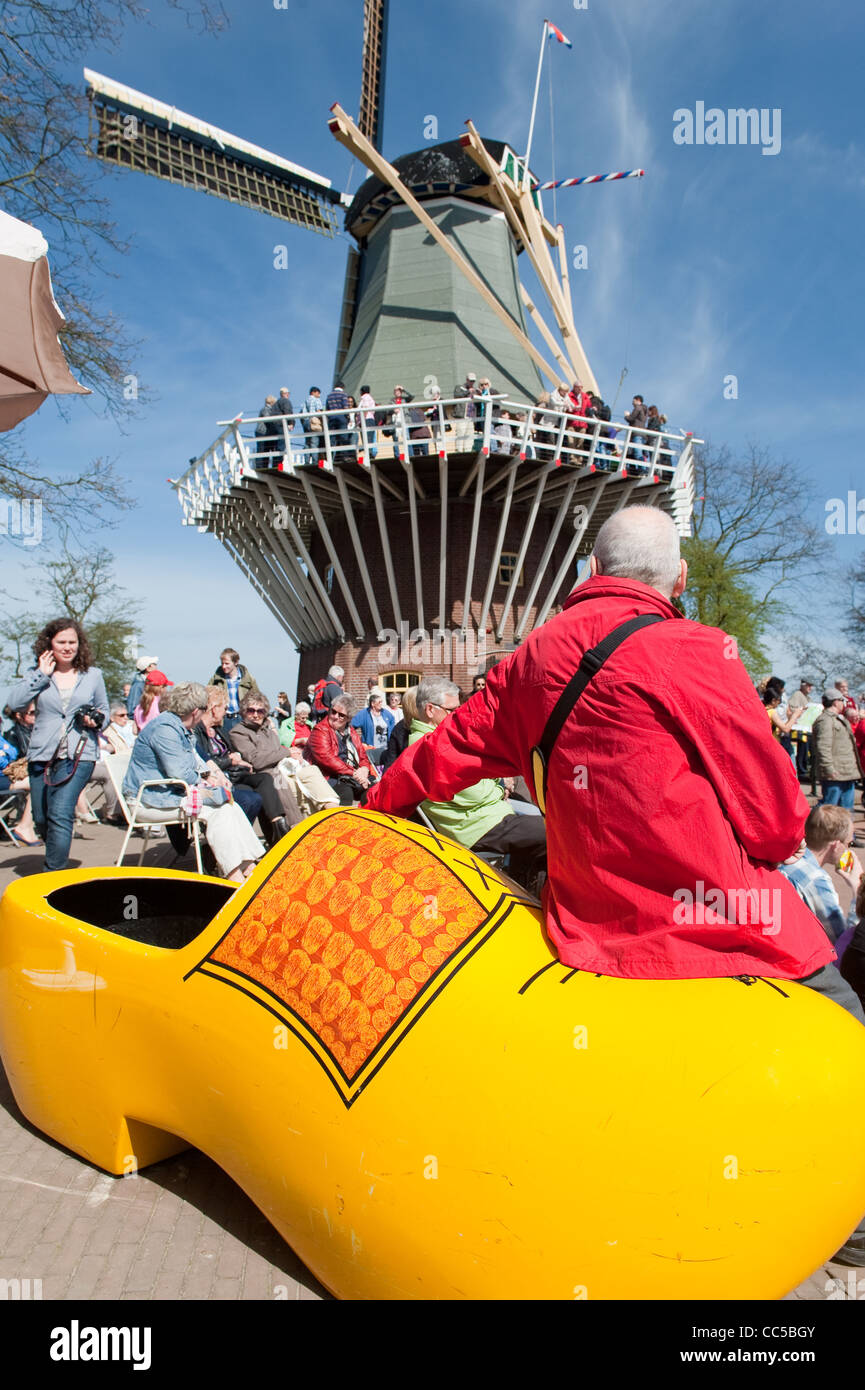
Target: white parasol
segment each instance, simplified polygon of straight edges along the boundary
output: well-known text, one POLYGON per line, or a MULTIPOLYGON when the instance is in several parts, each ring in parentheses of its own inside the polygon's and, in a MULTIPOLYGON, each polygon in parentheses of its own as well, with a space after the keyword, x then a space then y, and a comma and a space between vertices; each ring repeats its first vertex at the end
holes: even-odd
POLYGON ((0 431, 8 431, 39 408, 48 394, 90 394, 73 377, 66 362, 57 334, 64 318, 53 297, 47 257, 48 244, 38 230, 0 210, 0 431))

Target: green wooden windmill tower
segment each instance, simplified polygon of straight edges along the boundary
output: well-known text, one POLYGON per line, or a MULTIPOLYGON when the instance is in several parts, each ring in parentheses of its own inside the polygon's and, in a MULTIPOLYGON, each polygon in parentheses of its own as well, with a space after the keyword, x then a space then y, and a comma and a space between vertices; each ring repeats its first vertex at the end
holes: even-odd
POLYGON ((352 446, 310 450, 287 432, 279 469, 256 468, 254 421, 230 420, 175 484, 185 523, 215 534, 300 651, 300 690, 335 662, 346 668, 348 688, 364 695, 369 677, 397 689, 417 680, 422 669, 441 669, 463 683, 518 643, 563 600, 603 518, 630 501, 649 501, 670 510, 686 534, 693 497, 692 439, 673 436, 655 440, 640 466, 629 466, 630 438, 623 429, 609 447, 598 434, 531 408, 542 390, 578 380, 595 390, 595 379, 574 324, 562 227, 551 227, 518 155, 502 142, 482 139, 470 121, 466 135, 387 161, 381 153, 388 0, 365 0, 361 91, 357 123, 337 104, 331 109, 330 130, 368 168, 369 176, 351 199, 313 171, 109 79, 86 70, 97 156, 115 164, 210 193, 326 236, 334 236, 342 221, 351 239, 334 369, 355 397, 366 384, 381 405, 399 382, 431 416, 425 449, 413 444, 410 421, 400 412, 372 450, 362 428, 352 446), (479 406, 474 435, 459 440, 449 416, 460 413, 453 389, 472 371, 501 395, 495 406, 479 406), (521 281, 520 262, 531 262, 548 307, 545 315, 521 281), (510 419, 504 438, 494 430, 503 410, 510 419), (542 351, 528 330, 530 321, 545 345, 542 351))

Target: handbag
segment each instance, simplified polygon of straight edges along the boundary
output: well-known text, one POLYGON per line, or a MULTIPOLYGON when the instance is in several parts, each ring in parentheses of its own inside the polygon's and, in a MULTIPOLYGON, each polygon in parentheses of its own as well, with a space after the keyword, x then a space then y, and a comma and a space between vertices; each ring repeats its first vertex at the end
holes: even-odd
POLYGON ((617 626, 599 644, 585 652, 576 672, 565 687, 551 713, 539 742, 530 752, 532 776, 536 802, 542 813, 546 815, 547 783, 549 761, 553 747, 568 717, 588 684, 622 642, 635 631, 666 620, 661 614, 637 616, 617 626))
POLYGON ((7 764, 3 770, 6 776, 13 782, 27 779, 28 773, 27 758, 22 756, 7 764))
POLYGON ((321 418, 317 415, 311 417, 309 421, 309 432, 319 434, 323 433, 323 427, 321 418))

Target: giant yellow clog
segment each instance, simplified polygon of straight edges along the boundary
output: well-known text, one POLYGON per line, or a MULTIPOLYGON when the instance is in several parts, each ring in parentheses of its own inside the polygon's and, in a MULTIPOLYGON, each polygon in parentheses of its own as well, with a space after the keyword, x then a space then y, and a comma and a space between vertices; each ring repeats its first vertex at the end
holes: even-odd
POLYGON ((381 814, 337 809, 303 823, 273 850, 236 894, 220 880, 151 870, 81 870, 21 879, 0 902, 0 1049, 18 1103, 30 1122, 109 1172, 124 1173, 195 1144, 238 1181, 319 1279, 343 1298, 778 1298, 807 1276, 844 1241, 865 1210, 865 1030, 838 1007, 801 986, 734 979, 643 983, 586 975, 558 964, 542 932, 539 912, 476 857, 420 828, 381 814))

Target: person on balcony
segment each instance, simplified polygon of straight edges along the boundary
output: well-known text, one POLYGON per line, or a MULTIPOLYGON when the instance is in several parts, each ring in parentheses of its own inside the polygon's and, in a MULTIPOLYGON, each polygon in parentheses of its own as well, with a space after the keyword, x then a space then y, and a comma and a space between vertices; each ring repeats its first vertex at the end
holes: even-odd
POLYGON ((301 423, 304 432, 309 461, 314 462, 324 454, 325 448, 322 413, 324 406, 321 396, 320 388, 313 386, 309 390, 308 398, 303 402, 301 423))
POLYGON ((273 418, 284 417, 280 421, 281 431, 280 442, 283 447, 290 449, 290 438, 294 425, 294 408, 291 400, 289 387, 282 387, 273 412, 273 418), (289 442, 286 446, 286 433, 289 437, 289 442))
POLYGON ((256 460, 253 466, 257 468, 275 468, 282 462, 284 441, 282 426, 276 419, 282 415, 276 396, 268 395, 261 410, 259 420, 255 428, 257 442, 256 451, 256 460))
POLYGON ((633 459, 645 463, 646 454, 644 449, 635 449, 633 445, 645 445, 646 440, 642 430, 646 427, 648 414, 642 395, 637 394, 632 397, 632 409, 624 414, 624 419, 633 431, 642 431, 638 433, 631 433, 631 446, 626 454, 627 459, 633 459))
POLYGON ((344 450, 348 442, 348 430, 350 406, 350 399, 341 380, 337 380, 334 385, 326 400, 326 411, 336 413, 327 415, 327 429, 332 450, 344 450))
POLYGON ((363 431, 361 432, 359 450, 364 446, 363 434, 365 431, 366 443, 370 459, 376 458, 378 449, 377 448, 376 403, 368 384, 362 384, 359 402, 359 410, 363 420, 363 431))
POLYGON ((514 434, 511 413, 503 408, 494 418, 491 441, 491 452, 500 452, 511 457, 515 451, 514 434))
POLYGON ((466 376, 464 383, 455 385, 453 393, 456 402, 451 408, 451 413, 454 424, 454 448, 456 452, 468 452, 473 451, 477 410, 475 399, 477 392, 477 375, 470 371, 466 376))

